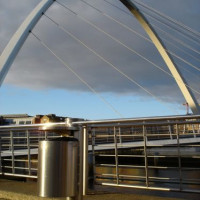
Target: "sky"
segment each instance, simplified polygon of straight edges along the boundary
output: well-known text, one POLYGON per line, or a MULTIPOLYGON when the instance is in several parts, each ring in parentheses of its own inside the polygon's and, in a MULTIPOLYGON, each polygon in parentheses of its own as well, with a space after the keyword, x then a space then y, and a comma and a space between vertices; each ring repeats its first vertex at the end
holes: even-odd
MULTIPOLYGON (((186 110, 183 104, 185 100, 173 78, 154 66, 158 66, 169 73, 168 69, 153 44, 143 39, 148 37, 137 21, 118 0, 58 0, 58 2, 65 4, 65 8, 56 2, 50 7, 34 28, 18 54, 0 90, 0 114, 27 113, 31 115, 53 113, 64 116, 91 119, 100 119, 140 117, 185 114, 186 110), (66 64, 61 63, 55 56, 36 39, 35 35, 66 64), (59 27, 55 23, 59 24, 59 27)), ((192 88, 199 92, 199 71, 190 66, 199 66, 199 55, 200 47, 195 36, 186 37, 187 31, 183 34, 169 28, 153 18, 158 16, 147 10, 143 7, 139 7, 144 13, 159 35, 163 40, 167 49, 173 52, 177 55, 174 59, 184 77, 192 88), (182 58, 185 62, 177 58, 182 58)), ((41 0, 0 0, 0 53, 2 52, 13 35, 23 21, 41 0)), ((166 1, 152 0, 140 0, 147 5, 200 33, 200 0, 170 0, 166 1)), ((196 99, 200 97, 199 93, 195 93, 196 99)), ((178 27, 173 25, 176 30, 178 27)))

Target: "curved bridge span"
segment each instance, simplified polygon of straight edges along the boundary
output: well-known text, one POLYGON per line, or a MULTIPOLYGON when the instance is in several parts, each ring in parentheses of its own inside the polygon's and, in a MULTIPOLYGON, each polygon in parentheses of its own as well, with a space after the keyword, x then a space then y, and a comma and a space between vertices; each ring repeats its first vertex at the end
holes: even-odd
MULTIPOLYGON (((194 115, 195 114, 200 114, 200 108, 194 96, 192 91, 183 77, 167 51, 162 41, 154 29, 150 24, 147 19, 140 11, 136 5, 130 0, 120 0, 130 11, 135 17, 144 29, 149 36, 168 67, 171 73, 179 87, 186 101, 189 105, 194 115)), ((0 85, 2 84, 15 58, 26 39, 31 31, 37 23, 42 15, 44 14, 49 7, 53 4, 54 0, 42 0, 34 10, 30 14, 22 24, 12 38, 1 55, 0 60, 1 71, 0 72, 0 85)))

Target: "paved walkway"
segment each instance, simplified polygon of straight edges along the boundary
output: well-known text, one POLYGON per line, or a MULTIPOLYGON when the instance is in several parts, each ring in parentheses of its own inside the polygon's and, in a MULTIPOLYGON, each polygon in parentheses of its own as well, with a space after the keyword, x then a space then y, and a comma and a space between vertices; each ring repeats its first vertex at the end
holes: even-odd
MULTIPOLYGON (((4 179, 0 179, 0 200, 54 200, 59 198, 45 198, 37 197, 37 183, 35 182, 26 182, 12 181, 4 179)), ((177 200, 190 199, 198 200, 200 199, 200 195, 192 198, 189 198, 193 196, 194 195, 190 195, 186 194, 189 196, 184 195, 183 194, 181 198, 174 198, 172 193, 171 197, 165 197, 170 195, 167 194, 169 193, 164 193, 161 195, 157 196, 150 194, 147 191, 143 190, 138 193, 137 191, 136 194, 131 194, 130 191, 123 193, 118 190, 113 188, 113 191, 109 192, 108 190, 106 193, 101 191, 95 194, 92 194, 84 197, 84 200, 177 200)), ((60 198, 63 199, 65 198, 60 198)))

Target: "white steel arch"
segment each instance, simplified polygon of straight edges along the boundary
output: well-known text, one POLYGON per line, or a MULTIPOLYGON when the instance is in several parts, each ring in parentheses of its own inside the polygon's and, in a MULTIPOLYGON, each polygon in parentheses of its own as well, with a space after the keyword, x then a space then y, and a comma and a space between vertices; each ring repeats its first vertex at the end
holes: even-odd
MULTIPOLYGON (((148 21, 145 17, 139 10, 135 4, 129 0, 119 0, 126 6, 139 22, 149 36, 167 65, 176 81, 182 93, 194 114, 200 114, 200 108, 191 90, 186 86, 187 84, 173 61, 171 57, 165 49, 165 47, 163 43, 153 28, 148 22, 148 21)), ((10 67, 19 51, 28 36, 30 32, 36 24, 44 12, 53 4, 54 0, 42 0, 36 7, 29 15, 22 24, 13 36, 4 50, 1 55, 0 60, 0 86, 1 86, 10 68, 10 67)))
POLYGON ((186 101, 189 105, 194 115, 195 114, 200 114, 200 107, 191 90, 186 86, 188 85, 186 81, 181 74, 181 73, 178 69, 173 60, 169 54, 166 50, 165 46, 160 38, 157 34, 153 27, 151 26, 146 18, 140 11, 134 3, 130 0, 120 0, 129 10, 135 17, 144 29, 151 39, 153 43, 162 57, 172 74, 175 79, 177 84, 183 95, 186 101))
POLYGON ((55 1, 53 0, 42 0, 28 16, 15 33, 5 48, 1 55, 0 60, 0 86, 1 86, 13 62, 20 49, 24 43, 29 34, 29 33, 34 27, 35 26, 42 15, 52 4, 55 1))

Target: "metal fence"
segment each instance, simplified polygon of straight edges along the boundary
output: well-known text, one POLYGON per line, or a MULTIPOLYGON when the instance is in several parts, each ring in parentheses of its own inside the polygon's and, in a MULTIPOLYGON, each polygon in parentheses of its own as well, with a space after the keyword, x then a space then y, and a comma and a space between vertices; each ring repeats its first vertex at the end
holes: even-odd
MULTIPOLYGON (((200 193, 200 116, 180 116, 176 117, 165 117, 151 118, 129 119, 75 122, 74 122, 71 130, 76 130, 76 136, 79 140, 79 159, 80 167, 79 172, 82 182, 79 183, 83 194, 87 194, 88 180, 93 179, 93 183, 103 185, 107 187, 111 186, 171 191, 178 191, 195 192, 200 193), (78 126, 79 131, 73 128, 78 126)), ((0 126, 1 156, 0 155, 1 168, 1 175, 7 175, 28 178, 37 178, 38 146, 39 141, 49 138, 59 137, 63 135, 69 134, 65 123, 53 123, 53 130, 46 124, 11 126, 0 126)))
POLYGON ((0 135, 1 157, 1 174, 9 176, 29 178, 37 178, 38 153, 38 149, 39 141, 42 140, 52 138, 60 137, 60 135, 52 131, 42 130, 46 126, 43 124, 36 125, 30 125, 8 126, 0 126, 0 135))
MULTIPOLYGON (((91 177, 91 171, 93 171, 94 183, 106 186, 111 186, 149 189, 153 190, 176 191, 195 192, 200 193, 200 123, 199 116, 184 116, 180 117, 135 119, 123 120, 99 121, 88 122, 82 123, 83 129, 87 133, 89 156, 85 161, 89 161, 89 172, 91 177)), ((87 147, 87 142, 84 143, 87 147)))

